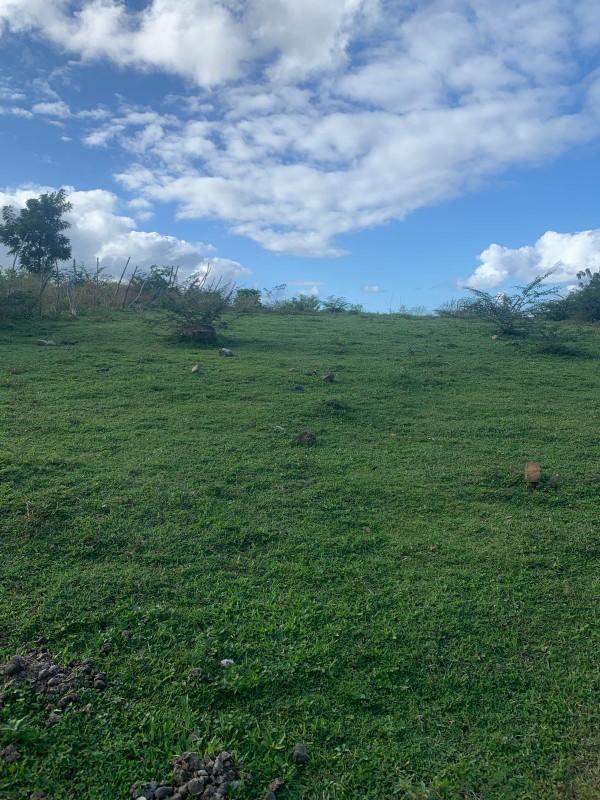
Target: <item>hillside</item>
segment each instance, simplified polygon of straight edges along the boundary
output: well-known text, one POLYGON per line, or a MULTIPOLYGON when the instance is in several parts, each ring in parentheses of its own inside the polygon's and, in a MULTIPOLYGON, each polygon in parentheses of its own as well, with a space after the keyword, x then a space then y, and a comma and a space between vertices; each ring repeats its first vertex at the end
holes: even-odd
POLYGON ((184 346, 134 315, 42 322, 0 331, 0 662, 33 647, 42 635, 57 662, 91 658, 108 682, 103 692, 86 687, 49 728, 47 702, 26 689, 8 691, 0 712, 0 742, 17 747, 23 758, 0 766, 0 798, 25 799, 36 789, 57 800, 127 798, 133 781, 170 778, 168 759, 184 750, 231 751, 252 777, 231 797, 262 798, 273 777, 286 779, 277 800, 363 798, 598 798, 599 602, 598 555, 600 330, 582 327, 573 355, 543 355, 528 341, 492 341, 487 327, 455 320, 321 314, 313 316, 257 316, 238 321, 219 338, 235 357, 220 357, 216 346, 184 346), (561 479, 533 490, 523 481, 523 465, 531 459, 561 479), (308 765, 295 766, 289 758, 296 742, 307 743, 308 765), (293 437, 305 428, 316 434, 314 446, 293 445, 293 437), (78 342, 38 348, 37 337, 78 342))

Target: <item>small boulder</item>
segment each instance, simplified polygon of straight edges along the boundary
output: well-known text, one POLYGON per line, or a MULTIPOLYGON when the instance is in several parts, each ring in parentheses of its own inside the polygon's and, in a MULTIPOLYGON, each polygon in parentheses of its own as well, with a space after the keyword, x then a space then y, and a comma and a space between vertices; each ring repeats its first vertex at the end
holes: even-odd
POLYGON ((202 370, 200 366, 200 365, 197 364, 192 367, 191 372, 195 374, 201 374, 202 370))
POLYGON ((541 478, 541 468, 539 464, 531 461, 527 462, 524 468, 524 478, 527 483, 535 487, 539 482, 541 478))
POLYGON ((308 761, 307 748, 304 743, 299 743, 295 745, 295 747, 292 756, 292 762, 299 764, 306 764, 308 761))
POLYGON ((52 340, 38 339, 37 338, 36 343, 39 346, 55 346, 56 342, 52 340))
POLYGON ((322 377, 324 382, 328 382, 330 383, 335 381, 335 376, 333 373, 329 373, 322 377))
POLYGON ((0 750, 0 759, 1 759, 8 763, 13 763, 21 759, 22 755, 13 745, 10 745, 0 750))
POLYGON ((234 352, 227 348, 219 348, 218 352, 221 356, 230 357, 234 356, 234 352))
POLYGON ((217 339, 217 334, 215 328, 211 325, 207 323, 199 323, 182 328, 179 333, 180 341, 199 341, 209 343, 214 343, 217 339))
POLYGON ((316 439, 316 434, 309 430, 304 430, 299 433, 293 440, 294 444, 303 445, 307 445, 311 446, 315 443, 316 439))
POLYGON ((271 780, 268 787, 270 792, 275 793, 285 785, 284 779, 278 777, 272 780, 271 780))
POLYGON ((296 384, 298 385, 294 385, 293 390, 298 392, 302 392, 304 391, 304 387, 302 385, 296 384))

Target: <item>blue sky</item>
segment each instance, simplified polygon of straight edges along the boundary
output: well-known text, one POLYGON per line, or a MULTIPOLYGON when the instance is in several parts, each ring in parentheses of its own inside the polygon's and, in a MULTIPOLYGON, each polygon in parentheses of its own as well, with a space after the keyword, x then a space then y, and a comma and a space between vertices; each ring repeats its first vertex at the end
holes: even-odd
POLYGON ((596 0, 301 0, 0 0, 0 204, 22 205, 27 197, 66 186, 73 204, 71 237, 76 258, 118 273, 129 256, 132 264, 180 264, 181 276, 206 267, 239 285, 261 288, 286 283, 289 291, 343 296, 376 312, 423 305, 430 309, 464 293, 464 284, 492 291, 524 282, 552 268, 554 281, 569 288, 580 268, 600 269, 600 8, 596 0))

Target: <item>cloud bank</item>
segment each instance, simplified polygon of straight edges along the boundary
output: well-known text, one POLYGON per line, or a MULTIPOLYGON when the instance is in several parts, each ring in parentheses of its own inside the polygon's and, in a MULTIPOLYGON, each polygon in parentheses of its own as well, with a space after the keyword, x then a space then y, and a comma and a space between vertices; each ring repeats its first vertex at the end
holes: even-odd
POLYGON ((492 244, 479 255, 480 265, 467 280, 459 282, 462 287, 467 286, 484 290, 500 287, 508 281, 514 279, 527 283, 537 276, 552 271, 548 282, 563 284, 576 282, 576 272, 589 268, 593 272, 600 272, 600 228, 571 234, 548 231, 532 246, 525 246, 514 249, 492 244))

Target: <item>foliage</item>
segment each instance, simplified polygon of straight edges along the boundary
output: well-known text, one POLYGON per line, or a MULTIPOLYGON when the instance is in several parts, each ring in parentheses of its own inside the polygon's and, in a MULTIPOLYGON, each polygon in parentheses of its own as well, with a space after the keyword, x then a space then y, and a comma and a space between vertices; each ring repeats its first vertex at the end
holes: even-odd
POLYGON ((236 291, 233 303, 234 311, 239 314, 255 313, 263 309, 263 306, 261 300, 261 292, 257 289, 241 288, 236 291))
POLYGON ((32 285, 31 281, 23 281, 21 275, 14 269, 8 269, 4 270, 0 268, 0 325, 9 323, 21 319, 30 317, 34 312, 38 302, 38 296, 32 285))
POLYGON ((134 780, 168 779, 170 755, 183 750, 233 750, 251 776, 239 797, 260 799, 273 776, 285 778, 285 800, 361 798, 596 798, 600 675, 597 615, 598 461, 596 408, 600 327, 584 330, 590 360, 536 358, 527 342, 516 348, 472 333, 488 326, 474 321, 338 314, 243 317, 228 341, 237 357, 223 360, 215 347, 202 351, 202 378, 192 374, 190 351, 150 334, 137 315, 114 312, 96 323, 90 318, 46 319, 2 333, 2 392, 0 664, 44 635, 60 660, 88 658, 109 677, 105 692, 85 691, 54 727, 45 728, 47 700, 25 687, 5 697, 0 722, 15 729, 0 747, 13 743, 25 756, 15 765, 0 767, 0 798, 26 799, 33 791, 64 800, 125 798, 134 780), (521 471, 530 459, 562 479, 557 489, 526 490, 521 471), (310 765, 298 770, 288 757, 298 741, 307 742, 310 765), (292 448, 292 436, 308 427, 318 435, 315 448, 292 448), (37 348, 34 337, 53 338, 57 348, 37 348), (77 346, 60 346, 63 337, 79 340, 77 346), (321 380, 330 370, 337 375, 333 385, 321 380), (225 657, 236 663, 225 671, 219 664, 225 657), (10 722, 27 717, 26 731, 10 722), (32 748, 27 729, 40 737, 32 748), (352 410, 337 412, 332 399, 352 410))
POLYGON ((466 287, 475 296, 467 306, 469 316, 495 323, 497 334, 524 334, 529 328, 533 317, 545 307, 549 297, 557 294, 558 288, 543 286, 544 281, 552 274, 548 272, 535 278, 527 286, 515 287, 518 291, 512 295, 502 293, 494 295, 479 289, 466 287))
POLYGON ((4 206, 2 210, 3 222, 0 226, 0 242, 7 247, 9 254, 15 256, 22 268, 30 272, 40 275, 48 274, 61 262, 68 260, 71 256, 71 246, 69 240, 62 232, 70 227, 70 223, 63 219, 63 215, 72 209, 72 205, 66 198, 66 191, 62 189, 56 192, 43 194, 38 198, 31 198, 26 201, 25 207, 17 213, 11 206, 4 206))
POLYGON ((231 283, 222 285, 219 279, 212 280, 210 269, 205 272, 191 277, 181 285, 176 285, 165 291, 160 298, 160 308, 171 318, 184 325, 191 325, 199 323, 213 324, 222 319, 226 313, 230 311, 235 289, 231 283))
POLYGON ((578 283, 578 288, 566 296, 546 304, 544 308, 544 314, 548 319, 557 320, 573 320, 577 322, 600 322, 600 272, 594 273, 588 268, 577 273, 578 283))

